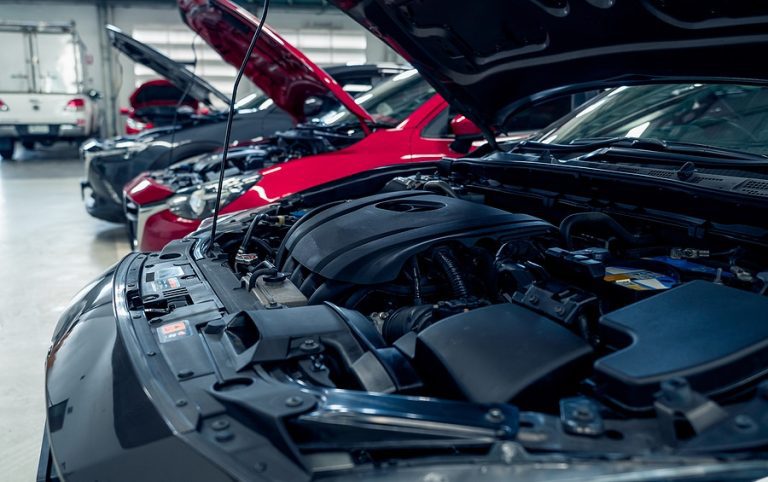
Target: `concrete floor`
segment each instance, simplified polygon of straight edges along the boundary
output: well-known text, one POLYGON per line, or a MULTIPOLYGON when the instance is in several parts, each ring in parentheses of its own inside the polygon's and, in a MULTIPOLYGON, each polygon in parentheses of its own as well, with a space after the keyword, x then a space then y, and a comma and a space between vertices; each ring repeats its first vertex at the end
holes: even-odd
POLYGON ((0 166, 0 344, 0 473, 0 480, 5 482, 34 480, 44 422, 44 361, 54 326, 70 299, 88 282, 129 252, 124 227, 91 218, 85 211, 80 199, 79 182, 84 171, 75 149, 55 147, 32 152, 21 152, 16 161, 1 161, 0 166))

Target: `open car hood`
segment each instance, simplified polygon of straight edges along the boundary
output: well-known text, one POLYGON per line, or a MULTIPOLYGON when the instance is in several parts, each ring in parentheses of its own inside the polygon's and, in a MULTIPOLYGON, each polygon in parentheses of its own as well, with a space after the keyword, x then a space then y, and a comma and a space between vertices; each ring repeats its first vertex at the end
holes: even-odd
POLYGON ((402 55, 453 105, 486 130, 502 129, 509 116, 532 101, 570 91, 654 82, 714 80, 763 83, 768 76, 768 67, 760 60, 768 47, 768 4, 719 0, 670 2, 663 0, 624 1, 604 0, 516 0, 473 2, 453 0, 331 0, 340 8, 402 55))
MULTIPOLYGON (((280 107, 300 123, 305 120, 304 109, 305 101, 312 96, 332 95, 363 122, 372 120, 369 114, 353 100, 331 76, 311 61, 300 51, 284 40, 268 26, 265 25, 244 74, 280 107)), ((178 0, 183 20, 231 65, 239 68, 259 21, 252 13, 227 0, 178 0)))
POLYGON ((133 60, 151 69, 171 82, 182 91, 189 89, 189 96, 211 106, 211 96, 216 97, 228 105, 230 101, 229 97, 198 76, 194 74, 182 64, 171 59, 155 49, 138 41, 118 28, 112 25, 106 25, 106 30, 112 44, 115 48, 133 60))

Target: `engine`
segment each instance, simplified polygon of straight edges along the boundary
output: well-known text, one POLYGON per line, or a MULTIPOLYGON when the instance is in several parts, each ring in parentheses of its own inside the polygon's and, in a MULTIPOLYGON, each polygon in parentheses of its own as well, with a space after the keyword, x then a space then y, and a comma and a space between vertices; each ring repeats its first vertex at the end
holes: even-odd
MULTIPOLYGON (((768 302, 763 275, 735 264, 735 251, 717 253, 697 248, 654 246, 651 234, 631 231, 611 217, 600 213, 578 213, 565 217, 558 226, 539 218, 468 200, 443 189, 388 192, 305 211, 273 207, 246 219, 247 235, 222 243, 241 282, 268 311, 257 311, 246 324, 256 326, 248 337, 268 346, 268 332, 280 331, 281 349, 290 352, 290 377, 315 385, 466 400, 482 403, 513 403, 524 409, 555 412, 572 403, 578 408, 594 399, 620 413, 648 413, 659 409, 660 397, 678 397, 680 391, 722 401, 738 396, 768 374, 768 302)), ((576 419, 574 431, 600 430, 576 419)))

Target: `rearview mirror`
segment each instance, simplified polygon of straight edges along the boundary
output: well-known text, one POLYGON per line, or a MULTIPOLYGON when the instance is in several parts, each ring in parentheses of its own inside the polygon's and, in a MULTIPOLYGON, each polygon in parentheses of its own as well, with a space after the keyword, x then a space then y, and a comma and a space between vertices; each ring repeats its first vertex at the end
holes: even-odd
POLYGON ((449 124, 449 128, 452 134, 457 137, 481 137, 482 133, 479 127, 463 115, 459 114, 452 118, 449 124))
POLYGON ((462 154, 466 154, 471 151, 473 141, 482 139, 482 132, 479 127, 463 115, 459 114, 452 118, 449 124, 449 129, 455 139, 449 146, 453 151, 462 154))
POLYGON ((99 91, 92 89, 85 93, 88 97, 94 100, 98 100, 103 98, 103 95, 99 91))

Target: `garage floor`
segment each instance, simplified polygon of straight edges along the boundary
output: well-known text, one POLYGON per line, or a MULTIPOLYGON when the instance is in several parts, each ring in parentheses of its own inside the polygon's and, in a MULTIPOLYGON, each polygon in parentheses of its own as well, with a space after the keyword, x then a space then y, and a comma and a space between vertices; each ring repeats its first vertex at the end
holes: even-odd
POLYGON ((94 219, 87 215, 80 200, 79 185, 83 168, 75 149, 55 147, 33 152, 21 152, 17 161, 0 163, 0 344, 0 477, 1 481, 29 481, 34 479, 44 421, 44 361, 52 332, 58 317, 72 297, 89 281, 130 251, 123 227, 94 219))

